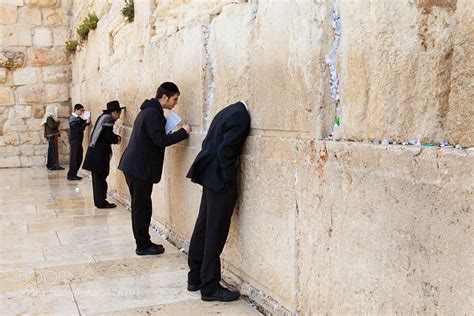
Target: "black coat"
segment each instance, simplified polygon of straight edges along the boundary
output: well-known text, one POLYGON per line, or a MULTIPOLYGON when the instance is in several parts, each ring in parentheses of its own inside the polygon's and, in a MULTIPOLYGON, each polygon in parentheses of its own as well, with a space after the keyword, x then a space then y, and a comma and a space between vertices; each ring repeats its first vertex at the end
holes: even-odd
POLYGON ((194 161, 187 175, 192 181, 200 184, 205 187, 218 192, 226 191, 226 183, 235 181, 236 176, 239 163, 239 158, 242 147, 249 133, 250 127, 250 116, 244 104, 239 102, 226 107, 217 114, 212 121, 206 137, 203 142, 201 150, 194 161))
POLYGON ((89 125, 86 120, 85 120, 78 116, 71 115, 69 119, 70 130, 69 131, 69 142, 71 143, 82 144, 83 140, 84 132, 85 128, 89 125))
MULTIPOLYGON (((112 126, 103 126, 102 130, 98 138, 94 147, 88 147, 87 151, 82 168, 103 176, 108 176, 110 169, 110 161, 112 154, 112 150, 111 145, 119 143, 120 136, 115 134, 112 126)), ((99 121, 100 116, 97 120, 99 121)))
POLYGON ((163 109, 158 100, 153 98, 149 100, 145 100, 140 108, 141 110, 138 114, 135 120, 130 140, 123 154, 118 168, 126 174, 148 182, 158 183, 161 179, 165 151, 165 147, 175 144, 187 138, 188 134, 183 128, 173 133, 166 135, 165 130, 166 119, 164 116, 163 109))

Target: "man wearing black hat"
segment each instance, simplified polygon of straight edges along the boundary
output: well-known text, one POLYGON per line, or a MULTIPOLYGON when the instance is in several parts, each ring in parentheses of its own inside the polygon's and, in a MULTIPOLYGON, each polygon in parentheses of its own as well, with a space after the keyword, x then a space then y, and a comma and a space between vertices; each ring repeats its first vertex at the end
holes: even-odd
POLYGON ((97 208, 113 208, 117 206, 113 203, 109 203, 106 199, 107 191, 107 184, 106 179, 109 174, 110 162, 112 153, 111 144, 119 144, 121 139, 119 135, 115 134, 113 130, 114 123, 120 118, 122 109, 126 107, 121 107, 118 101, 114 100, 107 103, 107 108, 98 118, 91 135, 88 149, 84 160, 83 169, 91 171, 92 175, 93 192, 94 198, 94 203, 97 208))
POLYGON ((178 88, 173 82, 165 82, 158 87, 156 97, 144 101, 135 120, 129 144, 124 152, 118 168, 123 171, 131 196, 132 224, 133 232, 136 243, 136 255, 157 255, 164 252, 163 246, 152 243, 150 239, 149 229, 152 213, 152 203, 151 196, 154 183, 158 183, 161 179, 165 151, 165 147, 175 144, 187 138, 191 130, 190 126, 185 123, 181 129, 173 133, 166 134, 165 130, 166 120, 163 109, 172 110, 177 103, 180 93, 178 88))

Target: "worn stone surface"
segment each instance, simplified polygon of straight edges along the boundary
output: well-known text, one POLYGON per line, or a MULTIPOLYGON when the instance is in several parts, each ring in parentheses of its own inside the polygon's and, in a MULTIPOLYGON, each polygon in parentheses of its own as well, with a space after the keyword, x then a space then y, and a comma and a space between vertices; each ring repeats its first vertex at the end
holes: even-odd
POLYGON ((58 7, 60 4, 60 0, 24 0, 26 5, 42 8, 51 8, 58 7))
POLYGON ((31 84, 36 84, 38 81, 38 69, 35 67, 27 67, 23 68, 13 69, 12 74, 13 72, 13 81, 16 86, 31 84))
POLYGON ((4 106, 15 105, 14 96, 12 89, 8 87, 0 87, 0 106, 4 106))
POLYGON ((5 68, 0 68, 0 83, 6 83, 7 79, 7 69, 5 68))
POLYGON ((4 4, 4 2, 0 3, 0 24, 13 24, 17 22, 18 11, 16 6, 12 5, 4 4))
POLYGON ((43 20, 43 25, 48 26, 54 27, 59 26, 69 26, 69 19, 68 10, 66 9, 44 9, 42 10, 43 20))
POLYGON ((69 66, 48 66, 42 68, 42 79, 44 83, 62 83, 69 82, 71 78, 71 70, 69 66))
POLYGON ((456 28, 456 32, 454 36, 451 78, 451 92, 449 96, 449 109, 447 114, 446 127, 447 139, 454 144, 460 144, 465 147, 474 147, 474 108, 473 104, 474 96, 474 88, 472 83, 472 79, 474 74, 474 29, 472 25, 473 19, 474 2, 467 0, 460 0, 456 2, 457 9, 455 13, 456 28))
POLYGON ((31 25, 24 24, 16 24, 14 25, 7 25, 4 32, 4 40, 7 45, 15 47, 16 46, 32 46, 32 29, 31 25))
POLYGON ((417 138, 423 143, 436 143, 448 138, 455 140, 465 146, 472 146, 472 122, 467 119, 460 123, 459 117, 472 113, 472 106, 469 107, 465 100, 472 96, 473 89, 463 78, 472 77, 472 49, 473 27, 471 14, 467 13, 472 7, 472 1, 417 1, 416 4, 412 1, 405 0, 393 2, 382 1, 366 2, 342 2, 338 4, 341 20, 341 42, 338 52, 338 67, 340 82, 341 108, 341 125, 335 134, 337 139, 364 140, 395 140, 399 142, 417 138), (459 131, 465 132, 468 128, 467 136, 460 136, 459 131))
POLYGON ((23 7, 18 8, 18 23, 27 24, 38 26, 42 24, 42 18, 41 11, 36 8, 27 6, 23 6, 23 7))
POLYGON ((52 33, 50 28, 40 27, 38 27, 34 29, 33 38, 33 44, 34 46, 38 46, 51 47, 53 44, 53 38, 52 33))
POLYGON ((30 48, 28 51, 28 57, 29 63, 33 66, 39 66, 62 65, 66 65, 69 61, 65 49, 57 47, 51 48, 30 48))
POLYGON ((9 68, 14 68, 23 67, 25 60, 25 54, 24 52, 9 50, 4 50, 0 52, 0 67, 9 68))

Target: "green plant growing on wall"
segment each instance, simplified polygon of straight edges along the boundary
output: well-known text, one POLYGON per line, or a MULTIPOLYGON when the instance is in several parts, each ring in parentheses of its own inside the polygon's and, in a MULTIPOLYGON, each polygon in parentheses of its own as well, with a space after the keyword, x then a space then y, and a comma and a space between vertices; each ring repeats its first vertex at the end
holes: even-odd
POLYGON ((65 42, 65 45, 66 49, 69 53, 73 53, 75 52, 78 45, 78 41, 76 40, 69 40, 65 42))
POLYGON ((97 16, 94 12, 88 14, 84 19, 81 24, 77 27, 76 31, 79 36, 81 41, 82 41, 86 40, 90 31, 91 30, 95 30, 97 26, 97 23, 99 20, 97 16))
POLYGON ((127 19, 129 23, 132 23, 134 20, 134 0, 125 0, 125 4, 123 8, 122 6, 121 12, 123 16, 127 19))

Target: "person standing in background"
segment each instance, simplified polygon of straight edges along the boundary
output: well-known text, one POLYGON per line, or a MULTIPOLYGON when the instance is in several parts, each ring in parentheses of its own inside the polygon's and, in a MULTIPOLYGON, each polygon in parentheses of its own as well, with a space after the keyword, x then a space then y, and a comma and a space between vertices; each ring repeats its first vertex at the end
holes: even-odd
POLYGON ((94 203, 97 208, 113 208, 117 205, 106 200, 108 186, 106 180, 110 170, 110 161, 112 154, 111 144, 120 144, 121 137, 113 132, 114 123, 120 118, 122 110, 126 107, 121 107, 118 101, 114 100, 107 103, 107 107, 98 118, 92 133, 86 155, 84 160, 83 169, 91 171, 93 189, 94 203))
POLYGON ((85 128, 90 125, 91 121, 89 116, 86 121, 80 117, 84 112, 84 106, 81 104, 76 104, 74 107, 74 111, 71 115, 69 119, 69 123, 70 127, 69 133, 70 153, 69 168, 67 176, 67 180, 80 180, 83 178, 76 175, 81 165, 83 158, 83 149, 82 145, 84 133, 85 128))
POLYGON ((58 137, 60 136, 59 129, 60 122, 57 118, 54 109, 51 107, 47 107, 46 112, 41 123, 42 126, 44 126, 44 136, 48 141, 47 163, 46 165, 49 170, 64 170, 64 168, 59 165, 58 142, 58 137))

